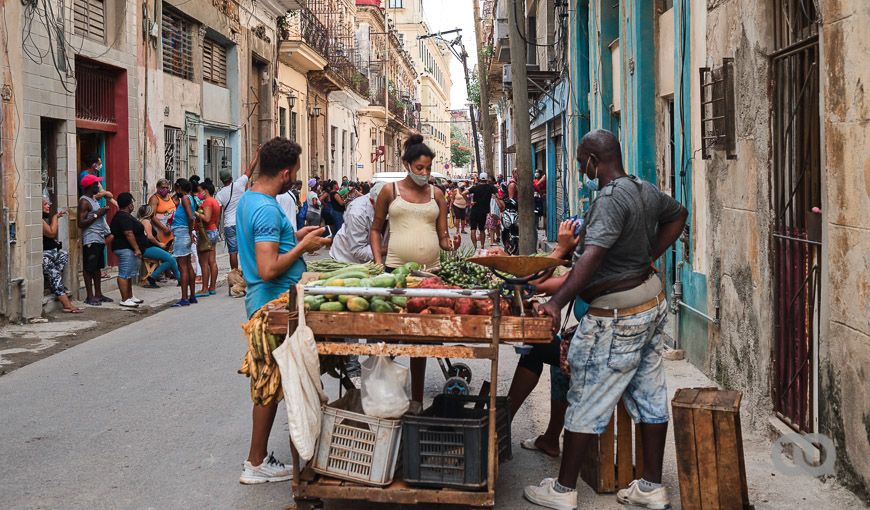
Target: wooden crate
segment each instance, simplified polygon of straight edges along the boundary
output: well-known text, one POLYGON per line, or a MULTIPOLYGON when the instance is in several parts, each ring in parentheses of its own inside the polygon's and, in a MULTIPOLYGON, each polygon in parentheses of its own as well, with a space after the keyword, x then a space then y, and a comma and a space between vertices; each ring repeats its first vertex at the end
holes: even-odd
POLYGON ((639 425, 633 423, 621 399, 620 400, 605 432, 593 439, 581 466, 581 478, 598 493, 613 493, 622 488, 626 488, 631 481, 642 476, 643 463, 641 435, 639 425))
POLYGON ((745 470, 739 410, 742 392, 713 388, 684 388, 677 391, 672 403, 675 443, 682 509, 687 510, 740 510, 752 508, 749 501, 745 470))

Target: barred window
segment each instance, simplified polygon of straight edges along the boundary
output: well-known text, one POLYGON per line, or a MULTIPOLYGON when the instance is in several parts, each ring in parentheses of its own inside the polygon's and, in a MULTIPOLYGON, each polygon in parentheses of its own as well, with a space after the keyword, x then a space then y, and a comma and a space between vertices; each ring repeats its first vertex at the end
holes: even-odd
POLYGON ((165 165, 165 178, 174 183, 180 167, 181 146, 182 142, 181 129, 167 126, 164 129, 164 143, 165 165))
POLYGON ((290 126, 289 130, 290 134, 289 140, 296 142, 297 140, 297 112, 291 112, 290 117, 290 126))
POLYGON ((205 38, 203 42, 203 80, 222 87, 226 87, 227 81, 227 71, 226 67, 227 57, 227 52, 226 48, 210 38, 205 38))
POLYGON ((278 117, 279 123, 279 136, 282 138, 286 138, 287 132, 286 109, 282 107, 279 107, 279 113, 278 117))
POLYGON ((182 15, 164 5, 162 24, 163 71, 188 80, 192 80, 193 76, 192 49, 192 23, 182 15))

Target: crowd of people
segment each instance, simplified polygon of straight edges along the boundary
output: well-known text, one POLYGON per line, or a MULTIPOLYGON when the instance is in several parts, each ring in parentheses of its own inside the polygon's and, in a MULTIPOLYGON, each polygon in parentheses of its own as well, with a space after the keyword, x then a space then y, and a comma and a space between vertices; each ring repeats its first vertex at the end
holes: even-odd
MULTIPOLYGON (((432 152, 418 134, 406 140, 402 161, 407 174, 400 181, 374 184, 312 179, 304 183, 298 180, 300 145, 280 137, 265 143, 240 178, 222 172, 219 192, 208 178, 158 182, 156 191, 138 210, 131 193, 112 194, 102 187, 99 158, 86 158, 87 167, 81 176, 77 223, 82 232, 82 258, 88 305, 112 301, 102 294, 100 284, 107 245, 117 259, 121 306, 135 307, 143 302, 133 292, 142 258, 158 261, 145 286, 154 287, 168 275, 176 280, 182 296, 174 306, 188 306, 214 294, 217 274, 214 251, 222 229, 232 268, 240 270, 246 284, 245 306, 247 317, 300 281, 305 268, 304 255, 328 247, 334 260, 353 263, 380 262, 388 272, 410 261, 429 266, 437 262, 441 251, 456 250, 468 228, 474 248, 488 248, 489 254, 511 254, 498 229, 509 211, 516 211, 517 182, 478 174, 474 179, 438 186, 431 178, 432 152), (303 184, 309 188, 305 201, 300 197, 303 184), (109 223, 109 204, 117 208, 109 223), (256 181, 250 178, 259 166, 256 181)), ((594 438, 604 431, 620 398, 641 430, 644 462, 641 477, 616 495, 620 502, 653 508, 668 508, 669 498, 660 480, 669 415, 662 359, 662 327, 668 305, 652 263, 679 237, 688 212, 670 196, 624 171, 619 141, 611 132, 600 130, 584 135, 576 152, 585 187, 598 193, 580 224, 571 218, 559 224, 556 249, 549 256, 572 261, 572 271, 559 277, 546 276, 532 282, 538 294, 549 297, 536 311, 552 320, 554 337, 550 344, 536 346, 520 358, 509 392, 514 418, 538 382, 545 365, 551 365, 551 418, 544 434, 521 441, 521 447, 561 458, 559 475, 524 489, 525 498, 535 504, 558 510, 576 509, 579 468, 594 438)), ((267 405, 253 404, 251 443, 239 482, 252 484, 291 479, 290 468, 268 452, 268 440, 279 400, 267 405)), ((48 201, 43 204, 44 270, 49 286, 67 313, 81 313, 67 295, 61 276, 69 257, 57 240, 58 220, 65 212, 53 212, 48 201)), ((426 359, 411 359, 412 399, 422 401, 426 359)), ((546 178, 539 174, 533 184, 542 197, 546 190, 546 178)), ((250 374, 250 385, 258 385, 257 374, 250 374)))

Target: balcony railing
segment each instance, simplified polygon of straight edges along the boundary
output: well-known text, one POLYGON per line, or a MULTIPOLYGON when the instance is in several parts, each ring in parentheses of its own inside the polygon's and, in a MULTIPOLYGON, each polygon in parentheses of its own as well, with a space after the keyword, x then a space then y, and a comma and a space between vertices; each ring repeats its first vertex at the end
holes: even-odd
POLYGON ((370 86, 368 78, 360 69, 361 67, 352 48, 343 48, 332 53, 328 58, 329 69, 336 74, 345 85, 364 97, 369 97, 370 90, 370 86))
POLYGON ((283 17, 279 19, 279 30, 282 40, 289 41, 303 41, 313 48, 319 53, 325 57, 329 54, 329 37, 327 29, 308 8, 305 8, 290 11, 283 17))

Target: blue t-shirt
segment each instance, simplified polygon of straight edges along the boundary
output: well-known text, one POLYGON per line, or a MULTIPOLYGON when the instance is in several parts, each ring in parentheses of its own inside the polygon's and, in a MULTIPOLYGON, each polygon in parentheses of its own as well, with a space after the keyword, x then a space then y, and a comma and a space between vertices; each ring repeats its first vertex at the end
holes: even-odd
POLYGON ((297 243, 296 234, 283 211, 274 197, 262 193, 250 191, 243 194, 238 203, 236 214, 236 228, 237 232, 240 264, 247 285, 245 302, 247 315, 249 319, 259 308, 288 290, 290 286, 299 282, 306 266, 301 257, 294 262, 287 271, 271 281, 263 281, 258 273, 255 255, 255 242, 279 242, 279 255, 294 249, 297 243))

